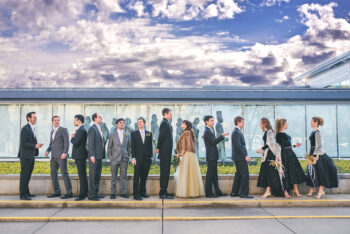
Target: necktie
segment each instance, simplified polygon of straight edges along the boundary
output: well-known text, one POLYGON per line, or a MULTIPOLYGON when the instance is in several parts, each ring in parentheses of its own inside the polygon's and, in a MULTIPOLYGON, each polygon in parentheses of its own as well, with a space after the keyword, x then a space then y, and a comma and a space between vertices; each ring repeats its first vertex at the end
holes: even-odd
POLYGON ((54 129, 54 131, 52 135, 52 140, 54 140, 56 132, 57 132, 57 129, 54 129))

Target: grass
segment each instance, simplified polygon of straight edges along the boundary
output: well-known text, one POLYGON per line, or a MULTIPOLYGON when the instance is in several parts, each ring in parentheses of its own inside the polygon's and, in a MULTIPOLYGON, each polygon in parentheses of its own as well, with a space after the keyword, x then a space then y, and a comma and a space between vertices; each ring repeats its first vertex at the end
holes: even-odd
MULTIPOLYGON (((0 174, 20 174, 20 162, 0 162, 0 174)), ((50 168, 49 161, 36 161, 35 164, 33 174, 50 174, 50 168)), ((350 173, 350 160, 343 160, 333 159, 334 162, 338 170, 338 173, 350 173)), ((218 174, 225 174, 230 175, 235 174, 236 170, 235 166, 231 165, 224 165, 220 163, 218 165, 218 174)), ((258 174, 260 167, 260 159, 256 159, 257 163, 256 165, 249 165, 249 170, 250 174, 258 174)), ((149 174, 159 175, 160 171, 159 165, 153 164, 150 169, 149 174)), ((77 169, 74 163, 68 163, 68 170, 69 174, 77 174, 77 169)), ((109 165, 103 165, 102 174, 110 174, 110 169, 109 165)), ((200 168, 202 174, 205 174, 207 170, 207 166, 201 163, 200 168)), ((128 174, 133 174, 134 170, 133 166, 129 163, 128 170, 128 174)), ((300 162, 304 170, 306 170, 306 161, 301 159, 300 162)), ((172 164, 171 169, 171 174, 175 173, 174 172, 174 167, 172 164)), ((71 159, 68 161, 72 161, 71 159)))

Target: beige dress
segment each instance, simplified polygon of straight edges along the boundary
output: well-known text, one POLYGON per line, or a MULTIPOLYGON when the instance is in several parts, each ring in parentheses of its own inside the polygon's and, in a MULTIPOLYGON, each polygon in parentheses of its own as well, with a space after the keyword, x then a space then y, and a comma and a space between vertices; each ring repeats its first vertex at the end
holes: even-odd
POLYGON ((177 167, 178 175, 176 181, 176 194, 175 192, 176 197, 183 197, 183 198, 204 196, 204 187, 199 165, 198 160, 196 156, 196 150, 195 143, 190 130, 185 130, 181 135, 179 140, 177 143, 176 148, 181 158, 178 169, 177 167))

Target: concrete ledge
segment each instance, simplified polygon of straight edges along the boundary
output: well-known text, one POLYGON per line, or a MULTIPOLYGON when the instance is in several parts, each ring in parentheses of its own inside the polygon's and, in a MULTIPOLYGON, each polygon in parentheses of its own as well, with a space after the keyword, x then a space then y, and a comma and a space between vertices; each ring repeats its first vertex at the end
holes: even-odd
MULTIPOLYGON (((40 175, 36 174, 32 176, 29 186, 31 193, 39 195, 45 195, 53 193, 51 178, 49 175, 40 175)), ((19 175, 0 175, 0 195, 19 195, 19 175)), ((339 183, 339 187, 332 189, 326 189, 326 194, 350 194, 350 174, 338 174, 339 183)), ((157 195, 159 192, 159 175, 150 175, 148 178, 146 190, 149 195, 157 195)), ((219 185, 221 190, 226 193, 230 194, 234 177, 233 175, 219 175, 219 185)), ((100 190, 101 194, 110 194, 111 179, 111 175, 102 175, 100 185, 100 190)), ((250 194, 263 194, 264 189, 257 187, 257 181, 258 175, 250 175, 250 194)), ((74 194, 79 194, 79 180, 77 175, 70 175, 74 194)), ((127 192, 132 195, 133 176, 128 174, 127 185, 127 192)), ((175 182, 173 176, 170 176, 168 191, 170 193, 175 193, 175 182)), ((304 183, 298 186, 301 193, 308 193, 308 188, 304 183)), ((63 195, 65 192, 65 187, 61 176, 59 176, 59 182, 63 195)), ((119 190, 119 179, 117 185, 117 194, 119 190)), ((202 178, 205 184, 205 174, 202 178)))
POLYGON ((23 201, 19 200, 18 196, 1 196, 0 204, 0 208, 123 208, 138 209, 143 208, 147 209, 176 208, 248 208, 271 207, 350 207, 350 195, 326 195, 326 199, 316 199, 312 197, 305 197, 288 199, 282 198, 276 198, 264 199, 259 196, 256 196, 252 199, 233 198, 228 196, 217 198, 204 198, 184 199, 176 198, 173 200, 160 200, 156 195, 142 201, 136 201, 131 198, 127 199, 118 197, 117 200, 111 200, 108 198, 103 199, 100 201, 91 201, 87 200, 79 201, 74 201, 73 199, 63 200, 56 198, 49 199, 44 196, 35 197, 32 201, 23 201))

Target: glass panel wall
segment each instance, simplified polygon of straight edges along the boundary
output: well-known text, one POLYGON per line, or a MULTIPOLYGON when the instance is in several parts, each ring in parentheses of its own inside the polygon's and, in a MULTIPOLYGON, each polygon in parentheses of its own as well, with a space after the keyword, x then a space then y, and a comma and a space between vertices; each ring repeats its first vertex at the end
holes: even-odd
MULTIPOLYGON (((55 115, 61 116, 61 125, 68 128, 70 136, 75 129, 73 119, 76 114, 83 114, 86 119, 85 127, 89 128, 91 121, 91 115, 96 112, 101 113, 104 123, 103 130, 107 140, 117 118, 122 117, 126 119, 126 126, 130 131, 136 129, 136 119, 142 115, 146 120, 146 128, 152 132, 154 137, 154 150, 155 150, 159 132, 159 127, 162 120, 162 109, 166 107, 172 109, 173 117, 171 122, 173 129, 174 147, 182 131, 180 127, 182 120, 187 119, 193 123, 198 145, 198 152, 197 156, 203 160, 205 159, 205 146, 202 138, 205 127, 203 120, 204 115, 214 115, 216 135, 222 132, 232 132, 234 128, 234 116, 242 115, 245 119, 245 127, 243 131, 245 136, 249 157, 262 157, 255 152, 263 143, 262 137, 263 133, 258 123, 263 116, 269 118, 273 127, 275 118, 287 118, 289 127, 286 131, 292 138, 292 144, 301 142, 302 146, 294 149, 298 157, 302 157, 309 150, 309 142, 308 137, 311 133, 310 122, 312 116, 320 116, 324 118, 325 122, 324 126, 320 128, 322 134, 323 146, 327 153, 333 157, 338 157, 338 149, 340 157, 350 157, 350 125, 347 118, 350 114, 350 104, 338 105, 338 115, 336 114, 337 106, 333 104, 325 105, 321 104, 307 105, 252 105, 208 104, 181 104, 165 105, 152 103, 142 104, 73 104, 0 104, 0 112, 4 119, 5 124, 0 134, 0 157, 17 157, 20 130, 27 122, 25 117, 28 112, 33 111, 37 113, 38 120, 36 130, 38 141, 45 144, 40 151, 40 156, 44 156, 44 152, 48 148, 52 128, 51 117, 55 115)), ((231 160, 231 135, 227 141, 219 144, 220 160, 231 160)))
POLYGON ((2 118, 2 122, 3 126, 0 132, 0 156, 7 157, 17 157, 18 153, 19 146, 20 122, 20 110, 19 105, 0 105, 0 115, 2 118))
POLYGON ((338 142, 339 148, 339 156, 342 157, 350 157, 350 123, 349 119, 350 113, 350 105, 338 105, 338 138, 339 144, 338 142))

